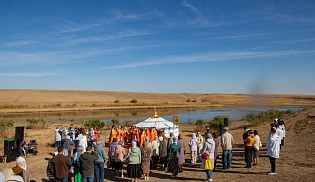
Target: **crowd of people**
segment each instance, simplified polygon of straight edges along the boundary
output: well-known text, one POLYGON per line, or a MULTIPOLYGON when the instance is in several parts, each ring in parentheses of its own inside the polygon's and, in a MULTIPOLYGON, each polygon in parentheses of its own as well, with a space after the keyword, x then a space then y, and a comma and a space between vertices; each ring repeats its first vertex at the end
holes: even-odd
MULTIPOLYGON (((103 182, 105 175, 105 164, 117 178, 124 178, 124 164, 127 164, 127 177, 131 178, 131 181, 137 181, 140 177, 144 180, 149 180, 150 171, 159 169, 172 174, 171 177, 175 178, 184 171, 183 166, 185 162, 185 152, 186 154, 185 142, 181 133, 177 137, 171 132, 169 138, 165 137, 164 133, 154 128, 141 129, 133 127, 128 130, 124 127, 112 127, 109 139, 109 149, 107 154, 105 151, 105 144, 103 136, 95 127, 88 132, 82 127, 80 128, 71 126, 68 131, 66 128, 56 128, 55 133, 55 145, 57 149, 47 169, 50 178, 57 182, 62 182, 73 181, 72 176, 75 182, 103 182)), ((223 133, 221 136, 221 141, 218 140, 218 133, 212 131, 206 126, 206 133, 203 135, 199 132, 192 134, 188 144, 191 156, 191 164, 201 163, 201 168, 205 170, 207 178, 205 181, 212 181, 213 172, 216 171, 219 154, 218 152, 219 144, 222 148, 222 169, 227 170, 231 168, 232 158, 232 148, 234 140, 227 127, 223 128, 223 133)), ((284 145, 285 131, 285 126, 283 121, 276 119, 271 123, 266 146, 270 161, 271 167, 270 175, 276 174, 276 159, 279 158, 280 148, 284 145)), ((252 168, 252 166, 258 165, 259 151, 262 146, 257 130, 252 131, 245 126, 243 137, 246 168, 252 168)), ((17 160, 16 166, 12 169, 2 170, 0 173, 0 178, 9 174, 11 180, 16 181, 27 182, 31 181, 28 168, 22 154, 17 160)))

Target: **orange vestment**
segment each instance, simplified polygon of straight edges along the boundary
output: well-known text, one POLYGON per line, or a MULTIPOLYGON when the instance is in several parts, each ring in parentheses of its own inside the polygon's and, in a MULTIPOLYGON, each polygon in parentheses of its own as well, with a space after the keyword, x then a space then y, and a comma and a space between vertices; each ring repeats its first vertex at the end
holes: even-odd
POLYGON ((143 143, 144 143, 146 136, 146 130, 143 130, 140 138, 140 146, 141 148, 143 143))
POLYGON ((95 134, 94 135, 95 139, 98 139, 98 132, 96 127, 94 128, 95 134))
POLYGON ((117 133, 116 130, 112 128, 111 131, 109 143, 109 147, 110 145, 113 141, 113 139, 117 137, 117 135, 116 137, 117 133))

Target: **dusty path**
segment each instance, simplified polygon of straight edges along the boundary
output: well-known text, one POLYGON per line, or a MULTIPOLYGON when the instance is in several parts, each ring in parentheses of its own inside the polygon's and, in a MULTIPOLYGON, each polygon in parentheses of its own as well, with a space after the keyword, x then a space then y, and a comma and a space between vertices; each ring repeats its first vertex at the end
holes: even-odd
MULTIPOLYGON (((314 119, 305 120, 306 114, 300 114, 300 117, 293 117, 286 123, 289 130, 286 134, 285 145, 281 150, 280 157, 276 163, 276 175, 266 175, 270 170, 270 166, 269 159, 266 153, 265 145, 267 141, 268 124, 250 128, 258 130, 264 147, 260 150, 259 166, 254 166, 250 169, 245 168, 243 145, 242 139, 243 127, 246 123, 245 121, 235 121, 229 126, 230 132, 233 136, 235 140, 233 147, 233 153, 231 170, 221 170, 221 148, 219 148, 220 158, 218 161, 217 171, 213 173, 213 181, 224 181, 228 180, 233 181, 305 181, 312 181, 315 173, 314 166, 315 166, 314 139, 314 119), (301 127, 295 123, 302 120, 306 122, 301 127)), ((26 159, 30 169, 32 180, 38 182, 47 180, 46 171, 47 161, 51 157, 50 153, 54 152, 56 149, 49 146, 53 141, 53 130, 55 126, 51 126, 49 129, 41 130, 26 130, 26 140, 34 139, 38 140, 40 153, 36 156, 29 155, 26 159)), ((206 177, 205 172, 199 168, 200 164, 190 164, 190 153, 186 151, 186 162, 184 165, 184 172, 179 174, 178 179, 171 178, 171 173, 166 173, 162 170, 152 170, 150 176, 150 181, 156 182, 165 181, 203 181, 206 177)), ((194 130, 192 126, 183 123, 180 127, 181 132, 183 132, 186 146, 186 150, 189 149, 187 145, 194 130)), ((120 179, 110 174, 109 170, 106 169, 105 177, 106 181, 129 181, 129 178, 120 179)), ((14 166, 14 162, 0 165, 0 169, 14 166)), ((315 113, 315 108, 307 112, 315 113)))

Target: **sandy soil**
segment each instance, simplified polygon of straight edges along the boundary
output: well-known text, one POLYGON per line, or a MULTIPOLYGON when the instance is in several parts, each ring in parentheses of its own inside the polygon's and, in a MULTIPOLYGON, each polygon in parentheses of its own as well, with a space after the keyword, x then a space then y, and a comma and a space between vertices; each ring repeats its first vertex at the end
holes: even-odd
POLYGON ((152 108, 152 106, 157 106, 160 108, 207 107, 240 106, 246 106, 250 107, 257 106, 308 106, 315 105, 315 95, 266 95, 232 94, 206 94, 184 93, 149 93, 127 92, 99 91, 85 91, 63 90, 33 90, 1 89, 0 92, 0 113, 14 113, 41 111, 67 111, 90 110, 95 110, 100 109, 104 110, 131 109, 145 109, 152 108), (139 103, 133 104, 129 102, 133 99, 137 99, 139 103), (5 108, 4 105, 14 105, 10 108, 5 108), (196 102, 185 102, 189 99, 196 102), (119 100, 119 103, 114 103, 115 100, 119 100))
MULTIPOLYGON (((287 131, 285 141, 285 145, 281 150, 280 157, 276 164, 277 168, 276 170, 277 174, 271 176, 266 173, 270 171, 270 165, 268 155, 267 157, 265 146, 267 139, 269 124, 258 126, 250 129, 257 129, 264 147, 260 151, 259 165, 250 169, 244 168, 245 164, 244 159, 244 148, 242 140, 243 126, 249 124, 245 121, 236 121, 231 123, 230 127, 230 133, 234 136, 235 142, 233 146, 232 168, 228 170, 221 170, 221 148, 219 148, 220 157, 216 172, 213 173, 213 181, 224 181, 228 180, 233 181, 305 181, 312 181, 315 173, 314 167, 315 165, 315 149, 313 144, 315 141, 314 133, 315 127, 315 120, 313 116, 315 115, 315 108, 311 109, 283 119, 286 121, 287 131)), ((52 125, 47 129, 39 130, 25 129, 26 140, 36 139, 38 143, 39 154, 35 156, 29 155, 26 159, 30 169, 32 180, 38 182, 48 180, 45 172, 48 160, 52 157, 51 153, 57 150, 50 146, 54 141, 54 135, 53 131, 56 125, 52 125)), ((150 176, 150 181, 201 181, 206 178, 205 172, 199 168, 201 164, 190 164, 190 153, 187 145, 194 130, 193 126, 186 124, 180 124, 180 131, 184 134, 184 138, 186 145, 186 162, 184 165, 184 172, 179 174, 179 178, 173 179, 169 173, 165 174, 163 170, 152 170, 150 176)), ((130 178, 119 178, 113 177, 106 168, 105 181, 128 181, 130 178)), ((14 166, 14 161, 10 163, 0 163, 0 169, 6 168, 14 166)), ((108 138, 109 130, 102 131, 108 138)), ((0 146, 3 146, 3 141, 1 139, 0 146)), ((108 151, 107 146, 105 151, 108 151)))

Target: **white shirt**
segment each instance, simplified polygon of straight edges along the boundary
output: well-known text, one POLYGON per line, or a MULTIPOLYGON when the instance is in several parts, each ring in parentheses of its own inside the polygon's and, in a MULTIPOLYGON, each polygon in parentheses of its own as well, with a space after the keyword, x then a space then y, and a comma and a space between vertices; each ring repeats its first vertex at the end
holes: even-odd
POLYGON ((267 150, 267 154, 271 157, 275 158, 279 158, 280 148, 280 137, 276 134, 271 134, 270 138, 269 138, 266 146, 267 150))

